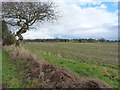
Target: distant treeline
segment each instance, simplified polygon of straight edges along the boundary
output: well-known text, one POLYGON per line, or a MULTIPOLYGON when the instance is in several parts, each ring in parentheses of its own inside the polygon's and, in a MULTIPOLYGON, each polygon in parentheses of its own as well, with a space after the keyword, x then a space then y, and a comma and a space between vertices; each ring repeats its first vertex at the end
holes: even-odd
MULTIPOLYGON (((118 42, 118 40, 112 40, 114 41, 103 39, 105 38, 97 39, 99 40, 90 38, 88 39, 26 39, 23 41, 28 42, 75 42, 88 43, 101 42, 118 42)), ((120 40, 119 39, 119 41, 120 41, 120 40)))

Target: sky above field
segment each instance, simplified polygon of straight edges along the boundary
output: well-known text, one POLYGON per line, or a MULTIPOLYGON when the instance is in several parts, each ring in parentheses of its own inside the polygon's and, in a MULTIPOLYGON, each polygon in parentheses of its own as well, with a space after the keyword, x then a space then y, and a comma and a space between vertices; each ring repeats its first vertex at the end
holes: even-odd
POLYGON ((93 38, 97 39, 102 38, 113 40, 118 39, 118 0, 51 0, 54 1, 56 6, 56 10, 60 16, 57 21, 53 22, 48 22, 42 23, 42 24, 38 22, 33 25, 37 28, 36 29, 32 29, 23 35, 25 38, 26 39, 47 38, 64 38, 68 39, 79 38, 93 38))

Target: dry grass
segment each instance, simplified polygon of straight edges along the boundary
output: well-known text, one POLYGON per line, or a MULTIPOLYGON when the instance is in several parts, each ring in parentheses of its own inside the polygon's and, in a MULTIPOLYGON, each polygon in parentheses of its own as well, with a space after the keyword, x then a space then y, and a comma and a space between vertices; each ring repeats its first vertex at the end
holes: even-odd
MULTIPOLYGON (((13 60, 21 59, 22 60, 32 60, 38 62, 40 61, 37 59, 40 59, 36 56, 31 53, 33 52, 28 51, 21 47, 16 47, 13 45, 10 46, 4 46, 3 49, 5 49, 8 53, 9 51, 9 54, 13 60)), ((41 60, 41 62, 42 62, 42 61, 41 60)))
POLYGON ((0 40, 0 50, 2 47, 2 42, 0 40))

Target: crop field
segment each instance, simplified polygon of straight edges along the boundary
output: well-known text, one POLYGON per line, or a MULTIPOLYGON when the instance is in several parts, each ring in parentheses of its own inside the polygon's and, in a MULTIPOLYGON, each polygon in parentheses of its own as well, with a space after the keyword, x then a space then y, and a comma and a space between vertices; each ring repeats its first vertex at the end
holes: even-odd
POLYGON ((23 46, 24 48, 31 51, 31 52, 35 54, 41 58, 51 63, 53 63, 59 66, 63 67, 72 72, 76 75, 82 78, 86 77, 91 78, 98 78, 104 81, 110 85, 111 86, 115 88, 119 87, 118 86, 118 83, 120 80, 118 76, 118 68, 119 70, 118 61, 118 44, 116 43, 70 43, 58 43, 40 42, 41 43, 36 42, 30 43, 31 42, 23 44, 23 46))

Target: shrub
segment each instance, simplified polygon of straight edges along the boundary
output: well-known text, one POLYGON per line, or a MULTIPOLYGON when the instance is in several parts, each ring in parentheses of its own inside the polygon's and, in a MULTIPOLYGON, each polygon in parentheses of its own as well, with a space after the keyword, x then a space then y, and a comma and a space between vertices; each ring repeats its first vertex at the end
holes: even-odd
POLYGON ((2 27, 1 29, 2 25, 2 21, 0 19, 0 43, 2 40, 2 27))
POLYGON ((8 30, 8 27, 5 21, 3 19, 2 24, 2 42, 3 46, 6 45, 11 45, 16 43, 16 39, 14 35, 13 35, 11 31, 8 30))

